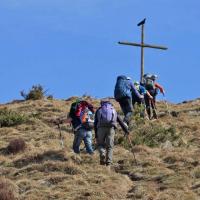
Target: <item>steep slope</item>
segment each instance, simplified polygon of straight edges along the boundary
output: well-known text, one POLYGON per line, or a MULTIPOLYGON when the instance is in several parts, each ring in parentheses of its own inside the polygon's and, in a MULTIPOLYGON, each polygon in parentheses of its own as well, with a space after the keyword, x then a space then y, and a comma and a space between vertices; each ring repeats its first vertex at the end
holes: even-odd
MULTIPOLYGON (((110 170, 103 166, 99 166, 98 151, 92 156, 87 155, 84 151, 79 155, 74 154, 71 149, 73 136, 70 125, 62 125, 62 132, 64 136, 64 142, 65 148, 62 149, 59 142, 59 132, 56 126, 51 121, 57 117, 66 115, 74 98, 65 101, 57 100, 46 100, 15 102, 5 105, 1 105, 1 109, 5 108, 25 115, 27 120, 20 125, 0 128, 0 176, 10 180, 17 189, 17 194, 20 199, 40 200, 51 199, 64 199, 68 200, 89 199, 93 200, 119 199, 166 200, 174 199, 189 200, 193 200, 200 199, 200 159, 199 155, 200 139, 200 99, 175 105, 170 103, 159 102, 158 106, 159 114, 159 120, 151 121, 141 119, 136 115, 132 121, 131 134, 132 141, 136 145, 132 149, 120 130, 118 130, 114 152, 114 164, 110 170), (25 151, 17 154, 7 154, 5 148, 8 144, 10 140, 21 137, 26 141, 27 146, 25 151), (136 157, 137 163, 135 162, 132 150, 136 157)), ((88 98, 92 103, 97 107, 99 104, 99 100, 88 98)), ((119 106, 112 100, 118 110, 119 106)))

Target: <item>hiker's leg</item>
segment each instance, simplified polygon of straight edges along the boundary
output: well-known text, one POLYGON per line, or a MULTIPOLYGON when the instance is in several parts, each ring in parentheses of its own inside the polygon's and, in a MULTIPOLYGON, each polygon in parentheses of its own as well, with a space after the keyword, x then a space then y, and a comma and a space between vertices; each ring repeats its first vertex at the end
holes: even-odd
POLYGON ((132 100, 131 98, 125 98, 124 100, 124 104, 125 116, 124 120, 128 125, 130 121, 133 113, 132 100))
POLYGON ((107 128, 106 143, 106 151, 107 149, 106 156, 106 164, 108 165, 112 164, 113 153, 114 141, 115 132, 114 128, 107 128))
POLYGON ((124 101, 124 97, 123 99, 120 99, 119 102, 121 109, 124 115, 126 114, 126 102, 124 101))
POLYGON ((106 152, 105 147, 106 130, 106 128, 104 127, 99 127, 97 131, 97 138, 98 148, 100 155, 100 162, 102 165, 105 161, 106 152))
POLYGON ((151 100, 151 105, 153 113, 153 118, 155 119, 159 118, 157 117, 156 106, 156 96, 158 93, 158 89, 154 89, 151 93, 153 97, 153 100, 151 100))
POLYGON ((74 135, 73 148, 74 152, 76 153, 80 153, 80 145, 82 141, 83 138, 82 133, 82 129, 80 129, 76 131, 74 135))
POLYGON ((87 153, 92 154, 93 153, 92 142, 92 132, 91 131, 87 131, 86 129, 86 136, 84 137, 84 141, 87 153))
POLYGON ((145 101, 146 109, 149 119, 151 118, 151 114, 150 101, 148 96, 146 94, 145 97, 145 101))

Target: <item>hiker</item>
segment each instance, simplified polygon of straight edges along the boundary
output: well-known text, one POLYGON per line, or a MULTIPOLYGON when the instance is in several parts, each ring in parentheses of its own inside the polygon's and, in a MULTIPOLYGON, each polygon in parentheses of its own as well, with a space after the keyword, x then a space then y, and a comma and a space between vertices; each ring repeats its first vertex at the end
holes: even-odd
POLYGON ((124 123, 123 121, 117 113, 115 109, 112 104, 108 101, 110 100, 101 100, 101 105, 98 109, 95 114, 95 120, 94 124, 95 136, 97 143, 100 155, 100 165, 105 165, 110 166, 112 163, 114 142, 115 130, 117 127, 117 122, 119 123, 123 130, 126 134, 129 134, 127 127, 124 123))
MULTIPOLYGON (((133 109, 136 103, 137 103, 142 106, 143 106, 142 110, 140 114, 140 116, 144 118, 145 114, 145 100, 143 99, 138 98, 135 94, 136 93, 132 92, 132 101, 133 109)), ((137 81, 135 81, 134 84, 135 87, 138 92, 145 97, 147 94, 147 96, 149 99, 153 99, 153 98, 150 93, 146 90, 144 86, 137 81)))
POLYGON ((132 98, 132 94, 136 95, 137 98, 142 100, 144 98, 142 94, 141 96, 131 81, 131 78, 122 75, 117 77, 117 81, 115 86, 114 95, 115 98, 119 103, 123 113, 124 113, 124 121, 128 126, 131 119, 131 117, 133 113, 132 98))
POLYGON ((164 91, 163 87, 156 82, 155 82, 157 78, 157 75, 147 74, 146 74, 142 77, 144 77, 144 85, 146 89, 150 94, 153 98, 154 99, 151 99, 147 96, 145 96, 145 102, 147 111, 149 118, 150 119, 151 119, 151 107, 153 111, 153 116, 152 118, 157 119, 156 106, 156 97, 159 92, 159 91, 164 95, 165 95, 165 91, 164 91))
POLYGON ((87 153, 92 154, 93 154, 94 151, 92 145, 92 130, 94 127, 94 110, 93 106, 86 101, 81 99, 77 99, 76 102, 75 102, 71 104, 70 113, 69 111, 67 122, 72 124, 73 130, 74 130, 74 134, 73 149, 75 153, 79 154, 80 152, 80 146, 82 141, 84 141, 87 153))

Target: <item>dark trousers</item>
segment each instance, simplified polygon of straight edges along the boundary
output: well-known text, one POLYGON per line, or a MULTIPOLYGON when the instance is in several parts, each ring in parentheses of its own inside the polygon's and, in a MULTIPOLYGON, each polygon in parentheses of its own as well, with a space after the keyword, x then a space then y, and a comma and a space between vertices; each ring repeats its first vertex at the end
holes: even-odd
POLYGON ((146 96, 145 94, 145 101, 146 109, 149 119, 151 119, 152 114, 151 110, 152 108, 153 114, 153 118, 157 118, 156 107, 156 96, 157 94, 153 91, 149 91, 149 92, 153 98, 154 99, 150 99, 147 94, 146 96))
POLYGON ((124 120, 128 125, 131 119, 132 114, 133 114, 132 99, 130 97, 126 97, 124 98, 123 98, 119 100, 118 101, 122 110, 123 113, 125 117, 124 116, 124 120))
POLYGON ((145 114, 145 100, 143 99, 138 98, 138 97, 133 94, 132 97, 132 105, 134 109, 135 104, 138 103, 141 107, 140 117, 144 118, 145 114))

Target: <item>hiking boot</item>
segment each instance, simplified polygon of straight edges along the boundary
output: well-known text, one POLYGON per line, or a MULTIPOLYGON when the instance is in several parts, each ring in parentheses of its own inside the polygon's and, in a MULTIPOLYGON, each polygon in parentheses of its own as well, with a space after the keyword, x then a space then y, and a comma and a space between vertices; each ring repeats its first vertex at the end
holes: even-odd
POLYGON ((105 156, 103 155, 101 156, 100 157, 100 165, 105 165, 106 164, 105 160, 105 156))
POLYGON ((100 165, 105 165, 106 164, 104 160, 100 160, 100 165))
POLYGON ((155 110, 153 110, 153 117, 151 118, 157 119, 158 119, 158 118, 157 114, 155 110))

